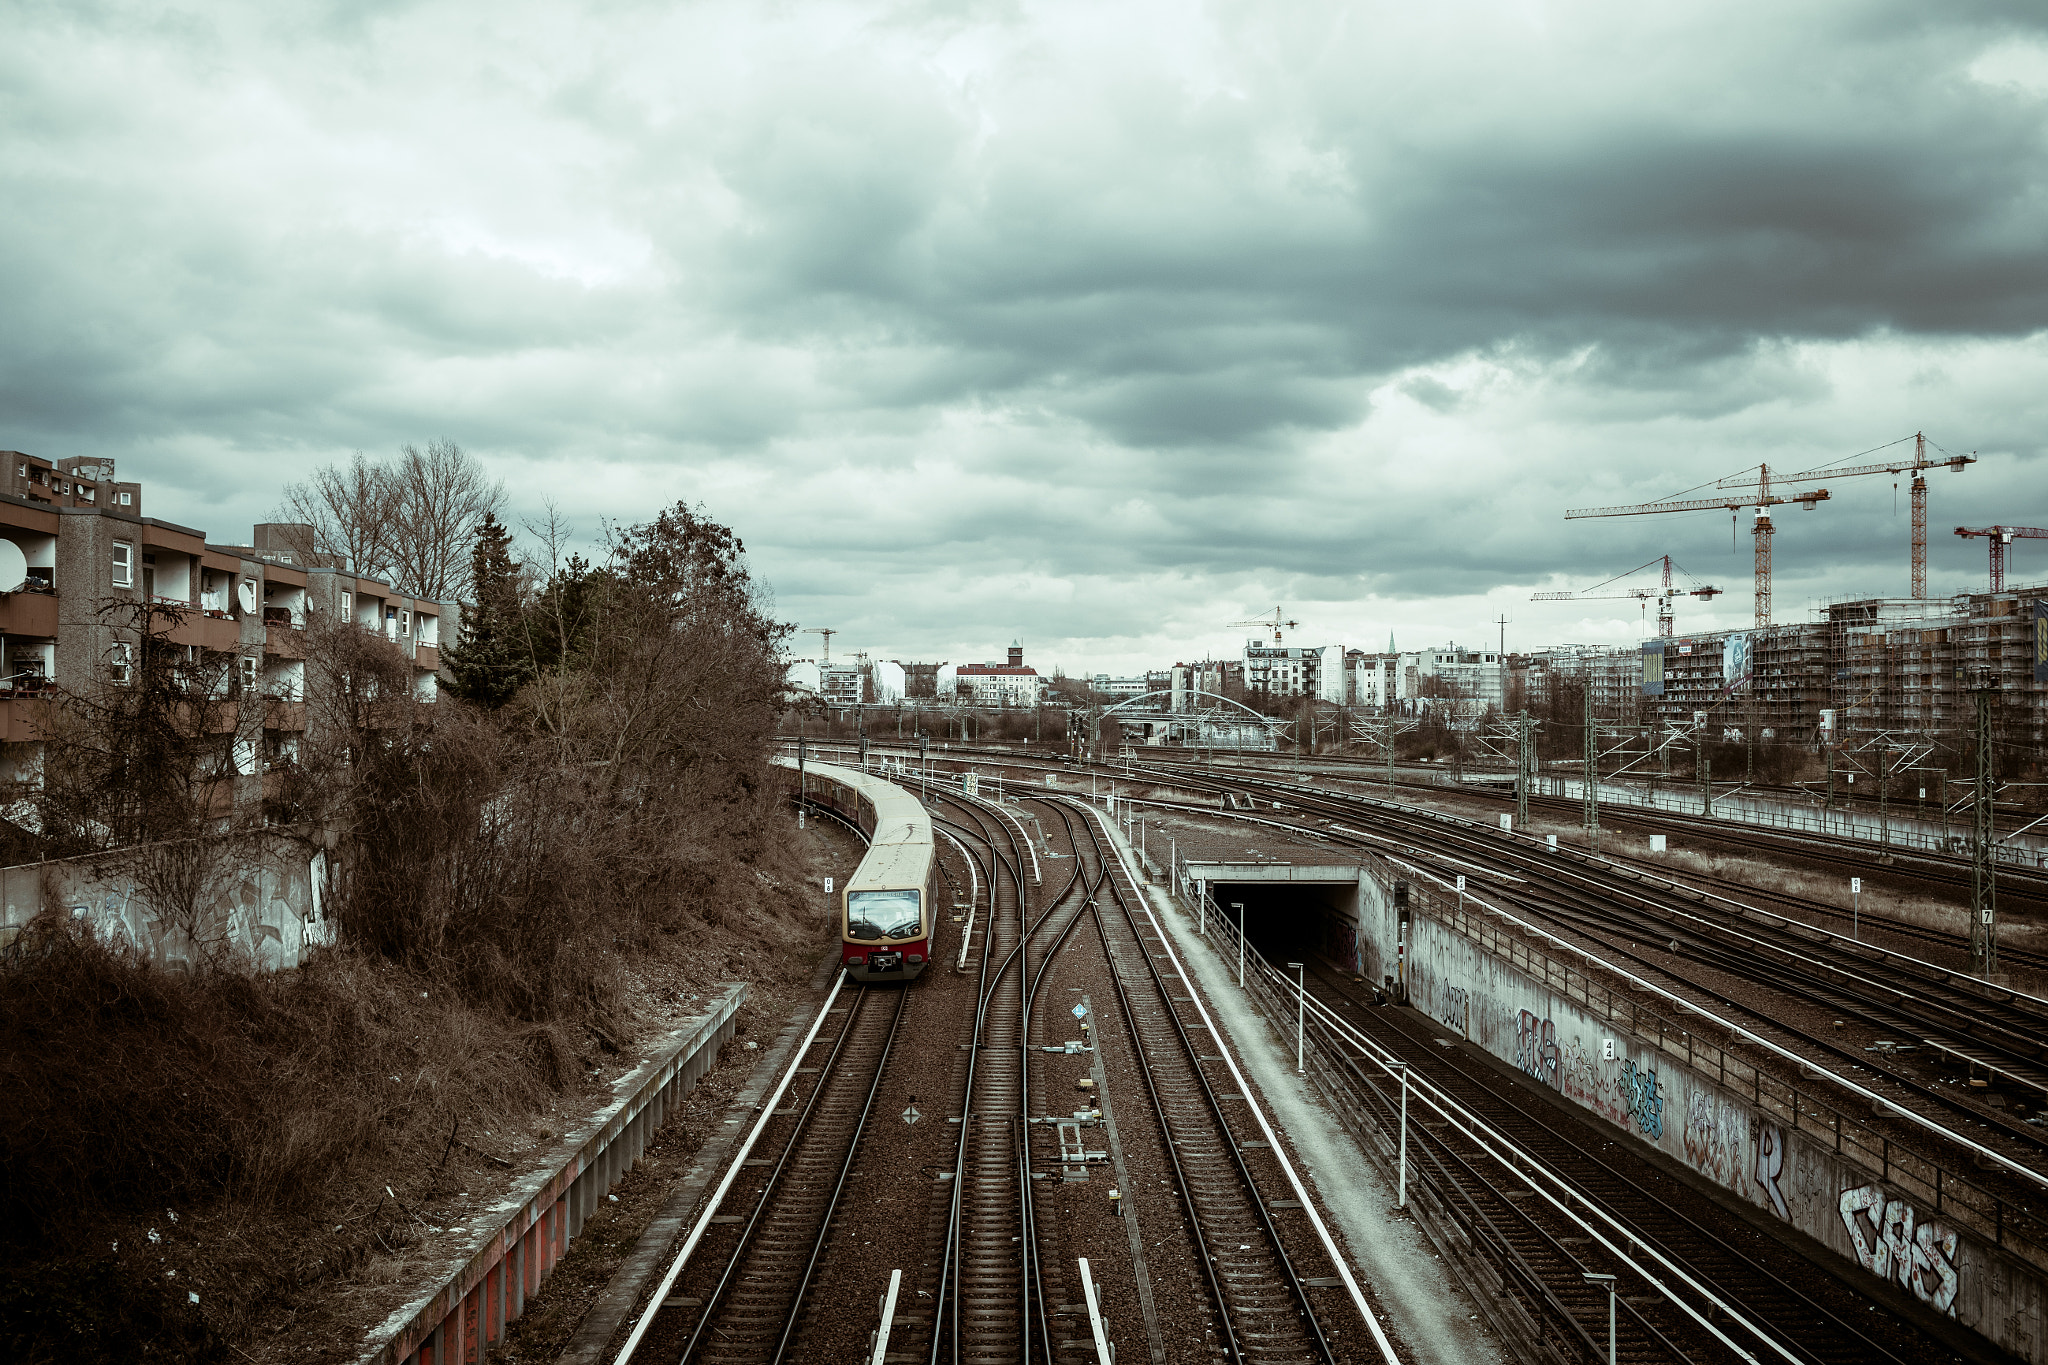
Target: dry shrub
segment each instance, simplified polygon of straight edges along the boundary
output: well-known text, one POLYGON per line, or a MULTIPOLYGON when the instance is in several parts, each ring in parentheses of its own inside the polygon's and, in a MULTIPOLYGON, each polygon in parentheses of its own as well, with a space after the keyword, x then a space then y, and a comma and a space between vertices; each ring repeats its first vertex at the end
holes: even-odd
POLYGON ((558 1038, 535 1050, 518 1032, 451 999, 437 1001, 419 978, 346 952, 329 954, 302 971, 258 977, 165 971, 62 921, 38 921, 0 967, 0 1078, 11 1100, 0 1112, 0 1226, 21 1243, 61 1244, 81 1213, 108 1216, 221 1201, 255 1216, 297 1215, 325 1204, 358 1163, 392 1160, 460 1118, 530 1110, 567 1077, 558 1038))

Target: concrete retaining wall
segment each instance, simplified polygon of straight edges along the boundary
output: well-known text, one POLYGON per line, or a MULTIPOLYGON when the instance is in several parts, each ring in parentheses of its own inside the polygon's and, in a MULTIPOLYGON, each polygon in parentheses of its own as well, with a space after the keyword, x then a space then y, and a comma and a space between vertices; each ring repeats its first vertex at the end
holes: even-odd
POLYGON ((33 918, 48 909, 91 924, 104 939, 130 948, 161 966, 191 966, 203 961, 253 970, 275 970, 299 965, 309 950, 333 943, 334 930, 322 907, 326 856, 296 839, 274 834, 250 834, 228 841, 191 841, 0 869, 0 948, 12 942, 33 918), (188 913, 160 913, 152 885, 197 886, 188 913))
MULTIPOLYGON (((2021 1218, 1970 1182, 1963 1154, 1947 1168, 1904 1153, 1817 1083, 1806 1093, 1766 1075, 1722 1045, 1733 1041, 1694 1019, 1687 1028, 1643 1007, 1598 975, 1479 913, 1459 913, 1456 897, 1409 876, 1412 893, 1406 977, 1409 1002, 1546 1086, 1867 1271, 1887 1289, 1982 1335, 2025 1361, 2048 1361, 2047 1252, 2014 1233, 2021 1218)), ((1376 861, 1361 895, 1360 958, 1370 980, 1394 974, 1399 930, 1390 886, 1399 872, 1376 861)))
POLYGON ((360 1359, 360 1365, 469 1365, 481 1361, 569 1247, 597 1203, 638 1160, 652 1134, 715 1062, 720 1048, 733 1037, 735 1015, 749 987, 735 982, 703 1014, 672 1033, 640 1067, 614 1084, 622 1098, 593 1118, 575 1152, 559 1168, 527 1178, 512 1190, 498 1209, 472 1224, 475 1250, 445 1282, 428 1290, 370 1334, 374 1344, 360 1359))

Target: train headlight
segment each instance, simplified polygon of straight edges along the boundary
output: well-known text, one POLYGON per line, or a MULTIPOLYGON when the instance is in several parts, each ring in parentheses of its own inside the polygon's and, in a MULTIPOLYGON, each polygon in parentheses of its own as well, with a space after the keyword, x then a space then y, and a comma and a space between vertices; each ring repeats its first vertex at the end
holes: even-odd
POLYGON ((848 965, 864 965, 866 961, 865 954, 857 953, 847 955, 844 962, 848 965))
POLYGON ((914 964, 921 964, 924 960, 924 955, 917 953, 910 953, 906 955, 906 962, 914 964))

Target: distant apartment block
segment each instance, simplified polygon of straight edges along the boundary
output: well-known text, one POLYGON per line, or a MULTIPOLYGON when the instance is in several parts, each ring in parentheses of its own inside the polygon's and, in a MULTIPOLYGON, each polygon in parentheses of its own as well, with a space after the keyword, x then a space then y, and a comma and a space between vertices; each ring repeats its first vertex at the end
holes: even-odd
POLYGON ((954 669, 955 686, 961 700, 987 706, 1036 706, 1045 692, 1045 683, 1034 668, 1024 664, 1024 652, 1019 642, 1013 640, 1004 663, 963 664, 954 669))

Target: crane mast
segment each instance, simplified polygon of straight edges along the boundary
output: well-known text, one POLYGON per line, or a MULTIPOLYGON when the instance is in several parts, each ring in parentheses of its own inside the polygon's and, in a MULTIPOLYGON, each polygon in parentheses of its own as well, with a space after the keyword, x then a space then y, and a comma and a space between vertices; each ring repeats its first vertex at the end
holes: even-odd
POLYGON ((1992 526, 1983 528, 1956 527, 1955 535, 1966 538, 1979 537, 1986 538, 1989 555, 1989 592, 1996 593, 2004 590, 2008 552, 2013 539, 2048 539, 2048 528, 2004 526, 1992 526))

